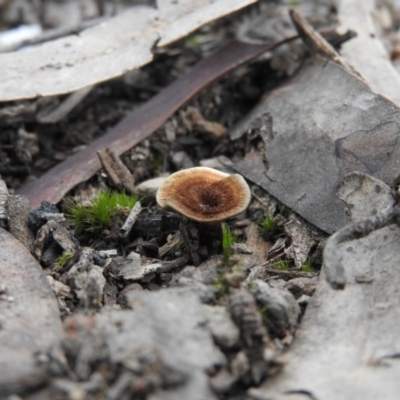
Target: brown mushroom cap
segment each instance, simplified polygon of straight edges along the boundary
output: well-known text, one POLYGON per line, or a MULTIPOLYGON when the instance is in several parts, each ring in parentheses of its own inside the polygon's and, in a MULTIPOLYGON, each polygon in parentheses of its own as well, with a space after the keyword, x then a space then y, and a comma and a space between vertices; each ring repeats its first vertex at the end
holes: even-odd
POLYGON ((190 219, 201 222, 218 222, 235 216, 241 213, 248 207, 251 197, 250 189, 243 177, 237 174, 230 175, 208 167, 194 167, 171 174, 161 186, 158 191, 156 198, 158 203, 162 208, 174 210, 190 219))

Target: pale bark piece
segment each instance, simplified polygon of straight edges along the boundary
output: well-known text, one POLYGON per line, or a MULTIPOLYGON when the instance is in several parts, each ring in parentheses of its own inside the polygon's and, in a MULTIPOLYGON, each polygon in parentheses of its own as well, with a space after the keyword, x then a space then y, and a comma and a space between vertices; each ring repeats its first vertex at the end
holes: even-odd
POLYGON ((343 178, 338 187, 336 195, 348 205, 348 213, 350 214, 352 222, 356 222, 377 215, 386 213, 394 207, 396 200, 393 195, 390 187, 378 179, 368 175, 359 173, 350 173, 343 178))
POLYGON ((79 35, 73 35, 19 52, 1 54, 0 101, 8 101, 69 93, 106 80, 117 77, 128 71, 150 62, 153 58, 152 48, 156 44, 164 46, 186 35, 206 23, 253 3, 258 0, 232 0, 228 2, 224 0, 186 0, 172 3, 167 7, 162 7, 158 10, 149 7, 137 6, 105 22, 84 31, 79 35))
POLYGON ((21 243, 5 230, 0 229, 0 277, 1 283, 6 288, 0 302, 0 398, 9 394, 16 394, 41 385, 48 379, 46 364, 38 362, 40 355, 45 355, 59 348, 59 343, 63 336, 57 301, 47 280, 38 263, 21 243))
POLYGON ((142 210, 141 203, 137 200, 134 206, 131 210, 129 215, 121 228, 119 235, 122 238, 127 238, 134 224, 138 218, 142 210))
POLYGON ((123 280, 148 282, 152 280, 158 272, 160 272, 162 268, 162 264, 158 263, 150 264, 146 265, 142 265, 140 255, 132 251, 120 264, 118 261, 118 276, 123 278, 123 280))
POLYGON ((390 185, 400 173, 399 159, 400 155, 400 109, 389 100, 372 92, 368 85, 336 64, 320 57, 316 56, 307 61, 301 71, 288 83, 270 93, 236 129, 245 132, 251 125, 251 121, 264 115, 272 116, 272 129, 264 137, 268 169, 264 162, 263 154, 249 153, 243 161, 235 164, 223 161, 229 166, 263 188, 319 228, 329 233, 336 231, 350 222, 343 203, 335 195, 336 188, 341 179, 350 172, 358 172, 372 175, 390 185))
POLYGON ((299 331, 287 355, 286 364, 281 374, 266 382, 262 388, 251 390, 251 399, 264 400, 291 400, 296 393, 302 398, 333 400, 339 399, 388 400, 397 399, 400 388, 400 363, 398 357, 400 350, 400 299, 398 292, 400 281, 400 270, 398 266, 398 251, 400 244, 400 227, 391 226, 374 232, 367 237, 356 241, 343 243, 340 248, 349 283, 343 291, 334 291, 325 280, 321 279, 318 287, 308 306, 299 331))
POLYGON ((388 54, 375 29, 372 16, 377 3, 373 0, 338 0, 338 18, 343 29, 352 29, 357 33, 357 37, 342 45, 341 52, 343 58, 351 64, 362 76, 371 87, 373 91, 387 97, 393 101, 396 105, 400 106, 400 77, 391 62, 388 54))
POLYGON ((135 192, 143 196, 148 196, 149 198, 153 198, 155 199, 157 192, 160 186, 164 183, 167 178, 168 177, 162 176, 143 181, 138 185, 137 185, 135 189, 135 192))

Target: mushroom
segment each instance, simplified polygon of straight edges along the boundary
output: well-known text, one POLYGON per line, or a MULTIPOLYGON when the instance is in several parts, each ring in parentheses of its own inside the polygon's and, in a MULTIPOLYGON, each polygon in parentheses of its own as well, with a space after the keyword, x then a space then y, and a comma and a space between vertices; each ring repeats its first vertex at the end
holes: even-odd
POLYGON ((185 216, 190 219, 200 222, 212 223, 219 222, 237 215, 241 213, 248 207, 251 197, 250 189, 243 177, 237 174, 230 175, 208 167, 194 167, 171 174, 160 187, 156 195, 157 202, 162 208, 172 210, 185 216))

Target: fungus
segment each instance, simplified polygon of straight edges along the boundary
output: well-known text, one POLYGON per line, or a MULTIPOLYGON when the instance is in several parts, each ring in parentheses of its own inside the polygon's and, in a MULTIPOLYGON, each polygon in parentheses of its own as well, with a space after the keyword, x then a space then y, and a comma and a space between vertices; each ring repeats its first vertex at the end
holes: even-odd
POLYGON ((194 167, 171 174, 160 187, 157 193, 157 202, 162 208, 172 210, 183 215, 188 218, 200 222, 205 222, 210 223, 219 222, 237 215, 244 211, 248 207, 251 197, 250 189, 242 176, 236 174, 230 175, 208 167, 194 167))

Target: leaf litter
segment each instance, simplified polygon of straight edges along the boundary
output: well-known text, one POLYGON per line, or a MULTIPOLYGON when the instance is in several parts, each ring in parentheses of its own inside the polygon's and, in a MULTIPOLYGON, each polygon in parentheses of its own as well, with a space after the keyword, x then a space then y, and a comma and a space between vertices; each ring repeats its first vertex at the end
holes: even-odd
MULTIPOLYGON (((328 332, 336 331, 331 341, 333 350, 352 339, 339 333, 334 324, 348 326, 352 316, 344 311, 333 319, 328 309, 347 302, 362 308, 361 315, 368 315, 372 312, 354 292, 352 283, 367 289, 370 284, 378 291, 381 284, 375 261, 394 248, 383 237, 393 236, 396 228, 388 227, 382 237, 380 231, 374 232, 374 247, 369 238, 363 239, 367 247, 354 240, 345 256, 335 254, 343 265, 362 269, 346 271, 346 298, 341 298, 316 276, 322 261, 322 248, 326 235, 305 223, 293 211, 330 233, 344 225, 342 218, 334 228, 314 220, 299 207, 288 204, 272 190, 265 191, 266 182, 252 179, 255 170, 242 174, 258 185, 252 185, 253 201, 245 214, 229 222, 230 234, 237 240, 228 256, 222 257, 224 238, 220 228, 182 221, 181 217, 155 208, 154 194, 142 199, 143 207, 126 238, 120 236, 120 230, 129 212, 122 218, 115 218, 101 233, 78 232, 62 217, 69 207, 66 201, 41 211, 34 228, 28 226, 28 208, 22 218, 7 211, 8 225, 17 227, 28 246, 33 246, 48 279, 41 284, 56 293, 63 324, 63 332, 54 345, 45 346, 40 360, 46 369, 39 382, 46 384, 34 394, 35 384, 21 380, 19 385, 4 384, 2 388, 4 394, 26 393, 30 396, 70 398, 79 394, 89 399, 99 395, 117 399, 135 396, 142 398, 223 398, 281 396, 300 387, 314 394, 334 393, 329 379, 320 379, 305 387, 304 378, 311 373, 293 375, 293 371, 316 369, 330 353, 325 351, 328 332), (303 357, 311 338, 322 347, 317 356, 303 357), (268 214, 276 226, 267 236, 260 227, 268 214), (43 230, 39 244, 32 244, 32 228, 35 233, 43 230), (315 330, 320 328, 320 319, 325 317, 320 341, 315 330), (302 334, 296 334, 305 308, 307 313, 301 322, 302 334), (357 261, 351 258, 353 251, 357 261)), ((266 58, 244 66, 203 92, 191 102, 189 108, 182 108, 154 133, 121 157, 137 184, 189 164, 235 169, 243 167, 252 158, 257 160, 257 168, 268 173, 277 165, 271 146, 278 118, 267 112, 240 138, 232 142, 226 134, 217 138, 224 127, 230 128, 256 104, 261 94, 260 83, 250 81, 262 71, 262 85, 267 89, 271 84, 265 73, 275 74, 266 58)), ((356 133, 350 140, 341 142, 336 156, 344 158, 347 172, 362 164, 358 180, 347 190, 342 183, 342 192, 351 193, 345 198, 354 215, 368 217, 370 212, 393 208, 394 201, 378 173, 374 182, 361 173, 381 171, 390 160, 376 161, 371 154, 353 154, 362 133, 356 133), (378 185, 383 189, 380 204, 370 192, 378 185), (366 192, 370 199, 369 212, 362 212, 362 202, 366 192)), ((112 175, 114 167, 109 166, 72 191, 75 201, 87 205, 89 198, 95 199, 100 189, 121 185, 112 175)), ((375 321, 368 331, 373 349, 367 365, 376 365, 393 357, 393 349, 380 351, 381 342, 374 339, 375 321)), ((322 68, 322 62, 315 56, 301 71, 271 94, 284 92, 307 81, 306 68, 322 68)), ((391 301, 384 296, 370 307, 380 311, 375 320, 389 325, 397 322, 384 311, 391 308, 391 301)), ((90 100, 92 94, 82 100, 82 113, 92 121, 93 101, 110 99, 97 94, 90 100)), ((157 75, 157 69, 169 60, 167 56, 158 67, 156 62, 143 69, 149 84, 157 75)), ((66 117, 65 138, 75 129, 80 116, 78 111, 73 119, 66 117)), ((116 81, 103 84, 99 88, 109 94, 126 83, 116 81)), ((10 170, 5 176, 12 191, 22 180, 10 170)), ((388 375, 383 373, 373 382, 377 389, 383 382, 392 382, 393 368, 388 375)), ((108 126, 123 115, 126 104, 114 114, 104 115, 108 126)), ((31 122, 30 129, 44 142, 44 127, 31 122)), ((390 102, 371 96, 381 106, 378 110, 392 109, 390 102)), ((380 136, 392 138, 397 135, 390 125, 380 136)), ((6 296, 20 299, 22 289, 12 289, 6 296)), ((333 377, 343 366, 340 361, 326 374, 333 377)), ((16 144, 11 123, 5 140, 16 144)), ((5 195, 8 209, 18 202, 14 196, 5 195)), ((6 146, 3 151, 15 162, 19 158, 6 146)), ((339 67, 324 59, 327 73, 339 67)), ((395 389, 391 383, 386 385, 383 399, 395 389)), ((328 193, 332 193, 343 176, 339 174, 328 193)), ((183 53, 183 63, 193 59, 193 54, 183 53)), ((383 272, 394 257, 384 257, 383 272)), ((353 78, 340 71, 338 81, 345 76, 349 83, 353 78)), ((64 124, 62 120, 49 129, 57 130, 64 124)), ((345 206, 337 200, 338 208, 345 214, 345 206)), ((29 286, 29 276, 21 275, 24 283, 29 286)), ((8 339, 0 335, 0 343, 7 343, 8 339)), ((282 161, 295 161, 291 154, 282 161)), ((338 244, 338 252, 348 245, 338 244)), ((299 143, 293 141, 293 153, 299 143)), ((354 360, 359 357, 355 345, 354 360)), ((325 179, 332 173, 327 168, 325 179)), ((36 311, 28 304, 26 310, 36 311)))

